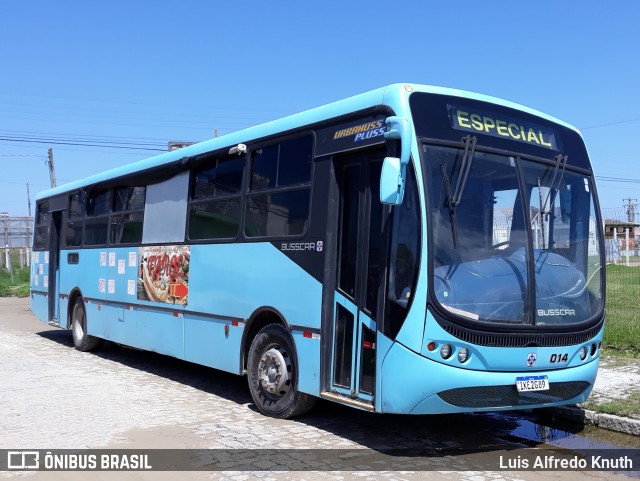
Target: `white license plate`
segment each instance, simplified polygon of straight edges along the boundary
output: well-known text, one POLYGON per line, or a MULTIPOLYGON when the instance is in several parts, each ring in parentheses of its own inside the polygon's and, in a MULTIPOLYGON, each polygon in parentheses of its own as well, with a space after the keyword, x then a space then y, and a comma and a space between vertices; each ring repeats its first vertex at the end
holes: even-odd
POLYGON ((543 391, 549 390, 549 382, 547 376, 528 376, 524 377, 516 377, 516 385, 518 392, 522 392, 543 391))

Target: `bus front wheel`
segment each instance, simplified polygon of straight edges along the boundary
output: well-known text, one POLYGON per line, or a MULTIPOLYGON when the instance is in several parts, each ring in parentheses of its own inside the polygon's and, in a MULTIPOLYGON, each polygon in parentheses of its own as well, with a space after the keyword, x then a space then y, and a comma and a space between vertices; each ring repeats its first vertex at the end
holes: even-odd
POLYGON ((71 327, 74 346, 78 350, 82 352, 88 352, 96 349, 100 346, 102 339, 87 334, 87 316, 82 298, 78 298, 73 308, 71 320, 72 325, 71 327))
POLYGON ((298 374, 295 355, 291 339, 287 331, 283 326, 276 324, 271 324, 264 327, 255 337, 250 348, 248 362, 248 381, 251 394, 256 406, 262 413, 272 417, 286 419, 304 414, 312 408, 315 402, 315 398, 296 389, 298 374))

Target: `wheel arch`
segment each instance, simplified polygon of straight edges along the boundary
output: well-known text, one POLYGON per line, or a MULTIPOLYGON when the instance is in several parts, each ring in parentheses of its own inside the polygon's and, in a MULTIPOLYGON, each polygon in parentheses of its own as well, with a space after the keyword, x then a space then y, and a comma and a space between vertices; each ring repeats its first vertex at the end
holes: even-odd
POLYGON ((297 351, 294 338, 291 334, 291 328, 284 315, 277 309, 271 306, 264 306, 255 310, 246 322, 240 349, 240 372, 242 375, 246 374, 249 352, 253 340, 262 328, 270 324, 277 324, 283 326, 289 334, 290 340, 294 350, 293 354, 297 361, 297 351))
POLYGON ((82 293, 78 287, 74 287, 71 291, 69 295, 69 301, 67 307, 66 325, 65 328, 70 330, 71 326, 71 318, 74 306, 78 298, 82 299, 82 293))

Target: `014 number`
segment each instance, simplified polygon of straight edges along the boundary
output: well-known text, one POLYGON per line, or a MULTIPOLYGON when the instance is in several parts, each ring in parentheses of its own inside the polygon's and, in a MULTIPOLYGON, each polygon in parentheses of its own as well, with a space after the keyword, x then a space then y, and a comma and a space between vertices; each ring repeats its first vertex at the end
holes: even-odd
POLYGON ((550 358, 550 363, 564 363, 568 362, 568 353, 562 353, 560 354, 552 354, 550 358))

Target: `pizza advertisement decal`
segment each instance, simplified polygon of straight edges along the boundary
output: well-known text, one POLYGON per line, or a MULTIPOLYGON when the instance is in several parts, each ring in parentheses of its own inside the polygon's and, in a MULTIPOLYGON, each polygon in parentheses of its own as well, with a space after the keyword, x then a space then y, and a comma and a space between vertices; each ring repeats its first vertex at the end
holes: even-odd
POLYGON ((190 247, 183 245, 176 246, 165 245, 163 246, 147 246, 139 248, 139 268, 137 298, 141 300, 171 304, 184 305, 188 304, 190 252, 190 247))

